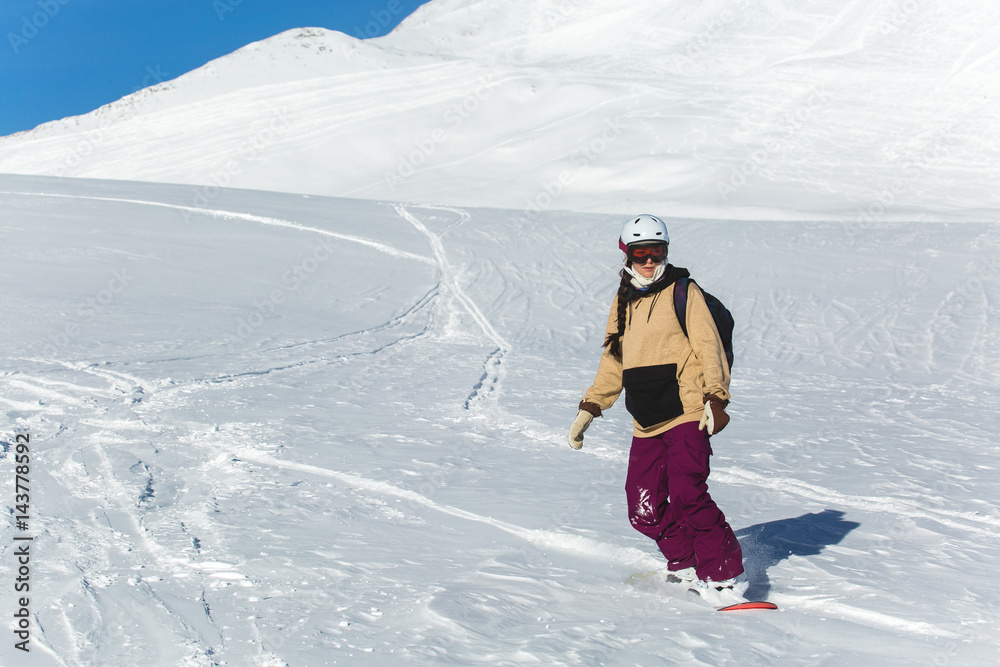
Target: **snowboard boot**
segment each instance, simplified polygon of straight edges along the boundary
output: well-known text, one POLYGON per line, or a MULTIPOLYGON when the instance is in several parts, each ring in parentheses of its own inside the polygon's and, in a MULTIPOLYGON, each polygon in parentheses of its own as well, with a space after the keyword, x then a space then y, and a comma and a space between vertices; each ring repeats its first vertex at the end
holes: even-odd
POLYGON ((750 584, 742 574, 735 578, 718 582, 697 580, 690 588, 697 593, 708 603, 716 607, 723 607, 746 602, 744 595, 750 584))
POLYGON ((690 567, 679 570, 673 571, 666 571, 664 579, 667 583, 691 585, 698 580, 694 567, 690 567))

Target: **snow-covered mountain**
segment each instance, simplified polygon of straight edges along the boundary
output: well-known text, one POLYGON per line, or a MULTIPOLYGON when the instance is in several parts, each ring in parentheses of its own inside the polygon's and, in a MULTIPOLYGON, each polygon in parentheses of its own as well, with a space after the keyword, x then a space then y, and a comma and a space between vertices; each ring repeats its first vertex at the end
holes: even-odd
POLYGON ((857 220, 992 219, 999 203, 995 183, 1000 182, 1000 117, 993 108, 1000 89, 1000 6, 951 0, 671 1, 552 0, 538 1, 436 0, 423 6, 387 37, 363 41, 325 30, 303 28, 251 45, 188 74, 87 114, 0 139, 0 172, 184 183, 200 191, 221 185, 311 194, 541 210, 655 211, 682 216, 735 218, 835 218, 857 220))
MULTIPOLYGON (((997 224, 884 224, 868 229, 842 223, 671 222, 671 257, 731 306, 737 319, 733 422, 714 442, 711 490, 742 540, 753 595, 779 603, 781 612, 725 617, 674 589, 624 583, 632 573, 663 566, 652 542, 630 527, 623 502, 631 420, 619 404, 590 428, 582 451, 570 450, 565 433, 596 367, 607 309, 616 285, 618 216, 547 212, 527 220, 518 211, 393 204, 224 189, 207 207, 192 207, 188 186, 0 176, 0 279, 3 283, 0 472, 7 481, 4 506, 14 517, 15 432, 31 435, 27 528, 0 523, 0 581, 15 581, 14 536, 31 536, 30 656, 16 651, 12 633, 0 640, 0 664, 9 665, 697 665, 992 665, 1000 648, 995 565, 1000 557, 996 433, 1000 233, 997 224)), ((5 594, 0 605, 9 620, 20 608, 5 594)))

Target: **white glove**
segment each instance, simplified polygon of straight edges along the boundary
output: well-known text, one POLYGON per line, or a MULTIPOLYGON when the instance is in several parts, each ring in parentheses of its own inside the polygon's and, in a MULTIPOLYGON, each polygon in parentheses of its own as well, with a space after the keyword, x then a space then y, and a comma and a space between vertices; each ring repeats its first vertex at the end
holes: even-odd
POLYGON ((714 423, 714 416, 712 412, 710 403, 706 402, 704 405, 704 410, 698 426, 699 430, 705 430, 707 425, 709 435, 713 435, 715 426, 714 423))
POLYGON ((591 413, 581 409, 578 413, 570 428, 568 439, 569 445, 574 449, 578 450, 582 448, 584 437, 583 435, 595 417, 591 413))
POLYGON ((699 430, 707 430, 708 435, 714 435, 722 430, 728 425, 730 418, 724 409, 729 402, 712 395, 705 395, 704 400, 704 409, 703 414, 699 423, 699 430))

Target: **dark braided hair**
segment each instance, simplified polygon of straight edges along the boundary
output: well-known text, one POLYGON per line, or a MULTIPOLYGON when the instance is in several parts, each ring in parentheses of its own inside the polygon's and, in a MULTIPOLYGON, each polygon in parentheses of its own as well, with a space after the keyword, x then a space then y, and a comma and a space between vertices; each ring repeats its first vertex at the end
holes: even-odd
POLYGON ((621 282, 617 294, 617 332, 608 335, 603 345, 615 359, 621 361, 622 357, 621 341, 625 331, 627 310, 630 302, 636 298, 641 293, 631 284, 631 275, 623 268, 620 272, 621 282))
MULTIPOLYGON (((622 361, 622 340, 625 331, 629 305, 644 296, 657 294, 668 287, 675 280, 671 273, 675 268, 667 263, 664 275, 655 283, 644 290, 637 289, 632 282, 632 276, 623 268, 620 272, 621 280, 617 294, 617 331, 607 335, 603 345, 613 357, 619 361, 622 361)), ((656 300, 655 296, 650 307, 650 315, 656 300)), ((684 275, 688 275, 685 270, 684 275)))

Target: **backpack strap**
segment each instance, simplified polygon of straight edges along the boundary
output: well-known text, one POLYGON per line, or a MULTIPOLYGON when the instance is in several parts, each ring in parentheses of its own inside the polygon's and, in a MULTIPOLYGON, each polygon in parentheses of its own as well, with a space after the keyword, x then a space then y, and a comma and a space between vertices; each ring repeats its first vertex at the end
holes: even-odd
POLYGON ((675 282, 674 289, 674 303, 675 313, 683 333, 687 337, 688 334, 686 324, 686 314, 688 294, 688 286, 691 281, 689 277, 682 277, 675 282))

